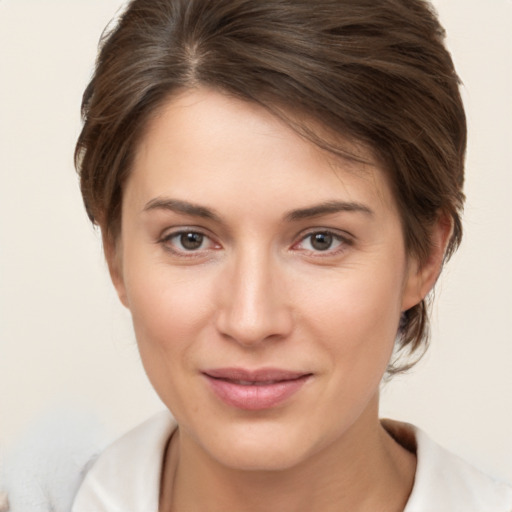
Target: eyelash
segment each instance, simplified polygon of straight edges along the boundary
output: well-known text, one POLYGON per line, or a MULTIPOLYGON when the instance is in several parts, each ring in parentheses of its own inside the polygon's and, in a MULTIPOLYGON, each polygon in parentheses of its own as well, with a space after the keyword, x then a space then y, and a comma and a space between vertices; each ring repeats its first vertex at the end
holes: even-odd
MULTIPOLYGON (((214 242, 210 236, 200 230, 191 228, 187 229, 182 229, 172 232, 163 236, 158 242, 163 245, 166 250, 176 255, 183 257, 196 257, 204 255, 204 251, 216 250, 221 248, 220 244, 214 242), (195 249, 185 248, 179 239, 186 235, 201 236, 201 245, 195 249), (206 241, 210 247, 204 248, 201 247, 206 241), (181 243, 183 248, 177 248, 175 243, 181 243), (173 239, 180 241, 173 243, 173 239)), ((298 242, 294 243, 291 247, 292 250, 296 250, 309 239, 309 245, 312 246, 313 237, 319 235, 330 238, 331 243, 337 245, 335 247, 328 246, 325 250, 312 248, 302 248, 305 252, 318 257, 326 257, 338 255, 343 252, 353 244, 353 240, 347 235, 342 235, 338 232, 327 229, 314 229, 301 236, 298 242)))
POLYGON ((203 254, 205 250, 207 251, 219 249, 220 245, 214 242, 210 236, 199 230, 195 229, 182 229, 169 233, 168 233, 158 240, 158 243, 162 244, 166 250, 176 255, 183 257, 196 257, 203 254), (196 249, 176 248, 176 243, 182 243, 180 242, 173 243, 173 239, 179 239, 186 235, 198 235, 202 238, 201 245, 206 242, 214 246, 206 249, 200 247, 196 249))
POLYGON ((314 229, 303 235, 298 242, 293 245, 292 249, 303 243, 309 239, 311 244, 314 236, 319 235, 330 237, 332 237, 332 242, 338 245, 334 248, 329 247, 324 250, 316 249, 302 249, 311 254, 312 254, 316 257, 326 257, 338 255, 344 251, 353 244, 353 240, 347 235, 343 235, 335 231, 327 229, 314 229))

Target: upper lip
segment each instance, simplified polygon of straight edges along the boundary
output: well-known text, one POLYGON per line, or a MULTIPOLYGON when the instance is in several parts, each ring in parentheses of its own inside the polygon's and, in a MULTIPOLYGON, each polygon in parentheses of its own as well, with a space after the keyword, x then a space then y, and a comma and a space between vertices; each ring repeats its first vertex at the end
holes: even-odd
POLYGON ((263 368, 252 370, 233 367, 235 368, 221 368, 209 369, 203 372, 206 375, 213 378, 234 381, 255 382, 253 383, 266 382, 275 382, 292 380, 311 375, 311 373, 307 372, 297 371, 275 368, 263 368))

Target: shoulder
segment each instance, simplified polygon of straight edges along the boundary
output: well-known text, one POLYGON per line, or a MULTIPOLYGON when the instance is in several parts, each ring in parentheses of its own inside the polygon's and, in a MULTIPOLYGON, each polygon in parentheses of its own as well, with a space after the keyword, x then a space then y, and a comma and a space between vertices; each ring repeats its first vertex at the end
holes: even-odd
POLYGON ((168 440, 176 428, 176 424, 169 412, 165 411, 156 415, 126 434, 106 449, 98 458, 89 470, 77 494, 71 512, 88 512, 92 510, 96 512, 124 512, 128 510, 158 510, 161 470, 163 457, 168 440))
POLYGON ((437 444, 420 429, 408 424, 384 420, 383 425, 397 441, 409 449, 415 449, 417 457, 417 466, 413 490, 404 512, 512 512, 512 487, 503 482, 498 481, 488 476, 460 458, 437 444))

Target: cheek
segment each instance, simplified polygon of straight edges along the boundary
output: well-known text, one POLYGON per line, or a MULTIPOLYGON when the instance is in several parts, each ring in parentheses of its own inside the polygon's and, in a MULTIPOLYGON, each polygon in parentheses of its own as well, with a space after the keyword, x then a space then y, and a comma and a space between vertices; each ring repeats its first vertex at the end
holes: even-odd
POLYGON ((189 362, 193 359, 194 341, 198 339, 207 322, 211 302, 208 298, 209 281, 206 276, 202 279, 192 279, 186 269, 177 271, 167 265, 156 262, 145 264, 140 261, 127 259, 125 274, 126 290, 135 333, 142 361, 149 378, 158 391, 167 387, 166 383, 174 375, 186 370, 191 366, 189 362))
POLYGON ((133 324, 141 360, 148 378, 158 395, 176 417, 182 417, 182 411, 187 410, 193 414, 196 401, 190 395, 190 391, 182 385, 187 382, 194 369, 193 363, 195 359, 194 352, 197 348, 193 341, 198 339, 204 323, 199 298, 202 294, 181 280, 163 278, 162 274, 154 276, 146 274, 143 279, 133 281, 128 289, 133 324))
POLYGON ((335 365, 346 378, 349 374, 357 379, 365 375, 380 381, 380 372, 384 373, 392 352, 400 318, 401 294, 401 276, 390 276, 390 272, 378 274, 371 272, 354 272, 339 276, 326 282, 316 281, 314 288, 309 287, 309 293, 302 298, 304 305, 303 314, 311 336, 324 346, 324 350, 330 354, 333 372, 335 365))
POLYGON ((179 346, 189 340, 192 332, 201 328, 202 322, 206 307, 204 289, 199 289, 183 276, 178 279, 171 275, 165 275, 165 268, 163 273, 146 273, 142 279, 133 280, 128 288, 127 292, 130 302, 130 308, 139 343, 149 343, 163 347, 169 345, 174 347, 179 346))
POLYGON ((389 272, 376 273, 363 271, 357 272, 348 272, 344 275, 334 276, 326 281, 316 280, 314 288, 310 282, 306 294, 298 291, 295 296, 302 296, 301 300, 306 306, 305 311, 309 313, 311 319, 317 318, 319 326, 330 326, 342 336, 357 339, 364 334, 387 338, 391 335, 394 339, 401 309, 401 298, 402 280, 400 275, 390 276, 389 272))

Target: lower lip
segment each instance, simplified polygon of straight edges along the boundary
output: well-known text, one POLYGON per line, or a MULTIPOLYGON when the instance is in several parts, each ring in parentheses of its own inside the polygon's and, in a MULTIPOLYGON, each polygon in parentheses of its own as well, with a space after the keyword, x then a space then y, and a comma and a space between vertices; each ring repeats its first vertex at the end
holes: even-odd
POLYGON ((275 383, 262 385, 241 385, 229 380, 215 378, 205 375, 213 392, 227 405, 241 409, 254 411, 268 409, 280 405, 295 394, 305 383, 309 379, 310 375, 306 375, 296 379, 280 381, 275 383))

